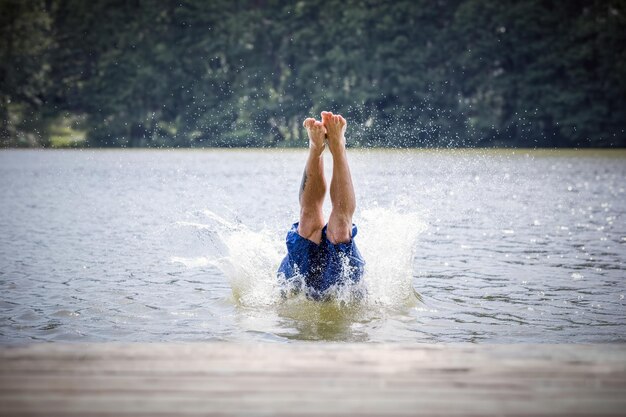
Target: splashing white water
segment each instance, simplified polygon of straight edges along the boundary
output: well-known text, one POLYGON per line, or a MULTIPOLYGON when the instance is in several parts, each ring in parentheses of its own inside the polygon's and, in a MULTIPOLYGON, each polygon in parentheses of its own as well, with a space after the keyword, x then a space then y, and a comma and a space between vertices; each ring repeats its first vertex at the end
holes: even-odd
POLYGON ((425 230, 425 226, 419 215, 411 212, 403 213, 393 209, 375 208, 362 211, 359 229, 359 234, 356 239, 357 243, 367 264, 364 279, 367 288, 369 302, 388 307, 396 307, 414 302, 416 294, 412 284, 414 251, 418 236, 425 230))
MULTIPOLYGON (((190 268, 209 265, 217 266, 230 281, 234 300, 244 307, 258 307, 279 304, 284 308, 288 304, 301 306, 315 303, 301 296, 285 301, 281 295, 281 286, 275 273, 286 252, 284 236, 289 228, 287 223, 281 231, 262 230, 254 231, 242 224, 230 222, 209 211, 205 211, 207 223, 178 222, 179 227, 208 231, 217 237, 209 242, 213 247, 206 252, 213 252, 216 256, 173 257, 171 261, 182 263, 190 268)), ((359 216, 358 233, 355 241, 366 262, 365 274, 359 286, 365 288, 366 296, 360 303, 390 309, 400 308, 415 304, 419 297, 412 286, 414 249, 417 238, 424 229, 424 224, 416 213, 404 212, 398 210, 379 207, 363 210, 359 216)), ((350 300, 350 288, 343 287, 333 298, 335 303, 343 305, 350 300)))

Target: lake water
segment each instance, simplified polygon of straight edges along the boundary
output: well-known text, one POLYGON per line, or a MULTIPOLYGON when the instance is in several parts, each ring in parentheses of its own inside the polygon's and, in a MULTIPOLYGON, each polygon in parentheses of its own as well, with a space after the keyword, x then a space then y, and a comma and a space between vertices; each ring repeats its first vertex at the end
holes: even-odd
POLYGON ((284 234, 298 214, 297 195, 306 153, 302 150, 79 150, 75 151, 7 150, 0 152, 0 338, 2 345, 36 341, 276 341, 310 340, 384 342, 610 342, 626 341, 626 151, 406 151, 350 150, 350 158, 359 206, 354 220, 360 228, 356 242, 367 261, 366 299, 354 304, 342 298, 323 304, 297 297, 283 300, 273 274, 284 252, 284 234))

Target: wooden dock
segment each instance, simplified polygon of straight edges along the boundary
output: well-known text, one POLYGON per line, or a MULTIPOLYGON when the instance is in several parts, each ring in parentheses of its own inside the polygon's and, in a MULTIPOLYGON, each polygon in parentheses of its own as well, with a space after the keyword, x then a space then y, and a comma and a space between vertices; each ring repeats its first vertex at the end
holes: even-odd
POLYGON ((275 344, 197 343, 190 344, 37 344, 21 347, 0 347, 0 416, 153 416, 176 415, 323 416, 327 415, 382 416, 426 415, 431 416, 528 416, 551 415, 576 416, 626 416, 626 345, 423 345, 327 344, 318 343, 275 344))

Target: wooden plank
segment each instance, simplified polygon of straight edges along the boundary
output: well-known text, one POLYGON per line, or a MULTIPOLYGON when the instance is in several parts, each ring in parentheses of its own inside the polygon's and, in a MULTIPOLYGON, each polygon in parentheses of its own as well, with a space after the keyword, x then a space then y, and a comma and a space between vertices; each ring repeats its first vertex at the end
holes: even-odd
POLYGON ((209 344, 42 344, 0 348, 0 415, 84 415, 88 416, 137 415, 460 415, 626 415, 626 345, 383 345, 306 343, 300 344, 209 344))

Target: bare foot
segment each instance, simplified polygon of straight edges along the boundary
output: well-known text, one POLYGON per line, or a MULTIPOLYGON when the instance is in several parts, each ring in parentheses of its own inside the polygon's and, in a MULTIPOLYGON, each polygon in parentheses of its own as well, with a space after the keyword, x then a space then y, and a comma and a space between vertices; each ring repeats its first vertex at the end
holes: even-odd
POLYGON ((347 123, 345 119, 340 115, 334 115, 330 112, 322 112, 322 122, 326 130, 326 135, 331 153, 339 152, 345 150, 345 134, 347 123))
POLYGON ((302 125, 306 128, 309 139, 309 147, 311 151, 320 154, 324 151, 325 145, 326 129, 322 123, 312 118, 307 118, 302 125))

